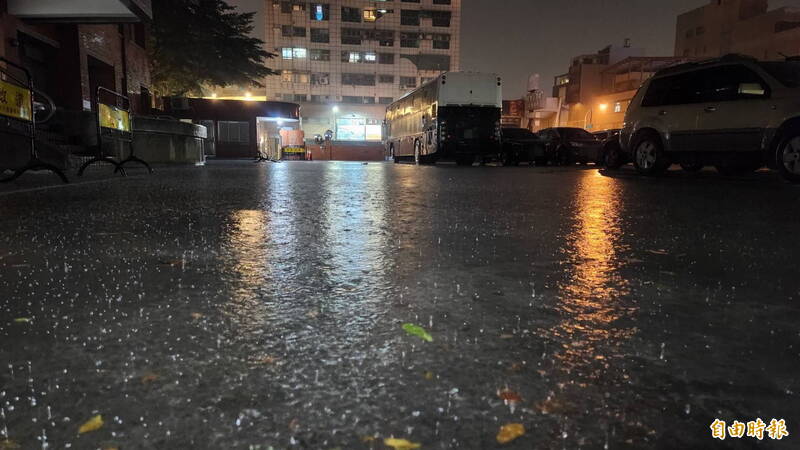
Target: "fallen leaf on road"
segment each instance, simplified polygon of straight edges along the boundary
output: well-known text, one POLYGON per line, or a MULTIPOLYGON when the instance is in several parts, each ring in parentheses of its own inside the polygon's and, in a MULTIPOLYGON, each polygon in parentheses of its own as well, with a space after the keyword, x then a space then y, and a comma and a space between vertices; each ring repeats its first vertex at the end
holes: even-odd
POLYGON ((199 320, 203 318, 204 316, 203 314, 196 312, 192 313, 191 314, 192 319, 197 320, 199 320))
POLYGON ((306 315, 308 318, 315 319, 319 316, 320 312, 317 310, 310 310, 306 315))
POLYGON ((423 376, 427 380, 431 380, 435 377, 434 376, 433 372, 429 371, 426 371, 423 376))
POLYGON ((16 450, 21 448, 21 447, 17 442, 10 440, 2 440, 4 441, 0 441, 0 450, 16 450))
POLYGON ((405 439, 387 438, 384 440, 384 444, 397 450, 408 450, 417 449, 421 448, 421 444, 412 442, 405 439))
POLYGON ((511 371, 514 372, 519 372, 523 370, 524 369, 524 365, 522 363, 516 362, 509 367, 510 372, 511 371))
POLYGON ((516 423, 511 424, 503 425, 500 430, 496 437, 497 442, 501 444, 505 444, 510 442, 525 434, 525 429, 523 425, 516 423))
POLYGON ((271 365, 276 363, 277 362, 277 358, 270 356, 263 356, 256 358, 252 361, 257 364, 262 364, 271 365))
POLYGON ((498 392, 498 397, 507 403, 518 403, 522 402, 521 396, 517 393, 508 389, 504 389, 499 391, 498 392))
POLYGON ((104 424, 103 420, 101 415, 96 415, 90 419, 81 426, 78 431, 79 434, 82 434, 95 431, 101 428, 104 424))
POLYGON ((501 334, 500 337, 500 339, 502 339, 506 340, 515 338, 516 337, 512 334, 501 334))
POLYGON ((31 321, 31 319, 22 317, 23 318, 18 318, 14 319, 14 322, 17 323, 30 323, 31 321))
POLYGON ((402 327, 408 334, 416 336, 428 342, 433 342, 433 337, 423 328, 414 324, 406 323, 402 327))
POLYGON ((666 250, 660 249, 656 249, 658 250, 647 250, 647 252, 656 255, 667 255, 669 254, 666 250))
POLYGON ((141 377, 141 383, 143 384, 147 384, 151 383, 155 381, 159 378, 159 375, 152 373, 147 373, 141 377))
POLYGON ((182 260, 174 259, 170 260, 165 260, 159 261, 159 264, 172 266, 174 267, 183 265, 182 264, 182 260))
POLYGON ((363 436, 361 439, 362 442, 366 443, 370 443, 375 441, 375 437, 371 436, 363 436))

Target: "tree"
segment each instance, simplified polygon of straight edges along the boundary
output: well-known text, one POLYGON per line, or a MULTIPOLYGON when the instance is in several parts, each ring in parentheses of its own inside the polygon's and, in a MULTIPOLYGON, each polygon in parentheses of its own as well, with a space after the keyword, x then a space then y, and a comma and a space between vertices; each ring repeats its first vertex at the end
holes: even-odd
POLYGON ((241 13, 222 0, 158 0, 153 2, 153 18, 151 56, 153 63, 152 75, 154 88, 162 95, 202 94, 203 87, 223 87, 233 85, 261 87, 263 78, 277 73, 265 66, 265 61, 277 55, 263 50, 263 41, 249 36, 253 28, 252 24, 255 13, 241 13))

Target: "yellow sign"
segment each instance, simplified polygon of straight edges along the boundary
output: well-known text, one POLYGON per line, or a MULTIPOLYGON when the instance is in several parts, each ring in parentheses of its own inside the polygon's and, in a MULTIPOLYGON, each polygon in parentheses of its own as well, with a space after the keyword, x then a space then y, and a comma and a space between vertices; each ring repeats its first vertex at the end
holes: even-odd
POLYGON ((126 111, 113 106, 111 106, 100 103, 98 105, 101 127, 113 129, 126 132, 131 132, 129 113, 126 111))
POLYGON ((284 147, 283 149, 283 153, 305 153, 307 149, 300 147, 284 147))
POLYGON ((32 120, 32 113, 30 91, 25 88, 0 80, 0 114, 14 118, 28 121, 32 120))

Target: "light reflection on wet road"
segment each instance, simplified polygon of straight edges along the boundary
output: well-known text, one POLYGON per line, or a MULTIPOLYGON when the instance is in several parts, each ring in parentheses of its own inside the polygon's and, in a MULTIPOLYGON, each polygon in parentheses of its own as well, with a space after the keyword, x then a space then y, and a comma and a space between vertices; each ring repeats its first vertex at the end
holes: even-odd
MULTIPOLYGON (((715 448, 708 427, 713 420, 787 419, 791 435, 800 436, 798 296, 796 261, 800 190, 763 173, 750 179, 725 179, 707 174, 648 179, 587 169, 418 167, 373 163, 288 163, 261 165, 217 162, 201 169, 164 169, 157 175, 0 196, 0 436, 28 448, 222 448, 381 448, 384 436, 404 437, 429 448, 493 448, 501 424, 524 423, 527 434, 503 448, 715 448), (435 338, 431 344, 405 334, 400 325, 408 322, 424 326, 435 338), (100 430, 78 436, 78 426, 96 413, 106 421, 100 430), (517 393, 523 401, 507 406, 497 395, 503 388, 517 393)), ((755 440, 725 441, 729 448, 751 448, 755 440)), ((792 437, 769 448, 794 448, 792 437)))

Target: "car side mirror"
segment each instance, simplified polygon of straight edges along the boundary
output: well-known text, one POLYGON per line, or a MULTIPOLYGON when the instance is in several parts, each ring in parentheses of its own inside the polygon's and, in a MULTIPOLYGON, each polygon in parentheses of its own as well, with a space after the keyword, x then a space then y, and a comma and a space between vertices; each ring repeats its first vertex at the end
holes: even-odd
POLYGON ((738 93, 739 95, 754 96, 766 96, 766 91, 762 85, 758 83, 739 83, 738 93))

